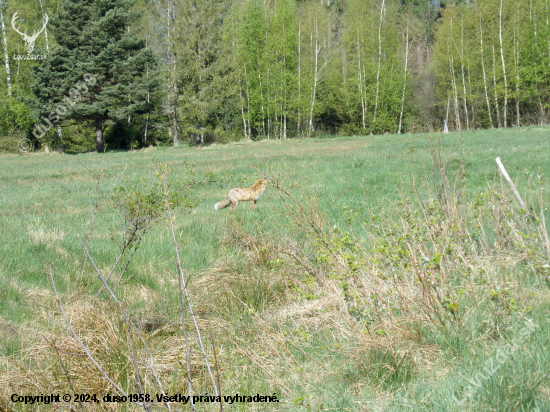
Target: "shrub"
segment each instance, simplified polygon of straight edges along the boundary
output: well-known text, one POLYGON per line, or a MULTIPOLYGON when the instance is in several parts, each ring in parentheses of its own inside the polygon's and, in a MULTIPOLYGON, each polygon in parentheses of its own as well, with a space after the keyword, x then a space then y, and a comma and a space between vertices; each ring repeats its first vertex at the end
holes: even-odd
POLYGON ((30 140, 27 139, 27 135, 24 131, 17 129, 10 129, 5 132, 3 132, 0 138, 0 152, 16 153, 20 153, 20 146, 23 142, 24 149, 32 149, 30 140))

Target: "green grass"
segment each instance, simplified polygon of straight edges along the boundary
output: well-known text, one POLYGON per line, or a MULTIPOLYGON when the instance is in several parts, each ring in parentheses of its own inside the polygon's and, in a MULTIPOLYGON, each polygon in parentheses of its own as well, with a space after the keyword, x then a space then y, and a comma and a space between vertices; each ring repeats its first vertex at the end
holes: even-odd
MULTIPOLYGON (((31 325, 41 316, 30 302, 38 294, 52 290, 46 271, 51 262, 57 287, 64 292, 75 283, 83 252, 77 234, 85 238, 90 226, 90 208, 96 184, 91 174, 101 171, 112 175, 101 180, 101 188, 106 191, 114 184, 116 176, 126 168, 122 182, 140 177, 152 182, 156 180, 155 169, 158 163, 171 165, 173 181, 186 178, 184 162, 192 163, 197 177, 213 171, 217 182, 194 188, 191 195, 199 201, 191 214, 179 214, 176 218, 184 267, 199 280, 204 272, 232 258, 239 273, 248 273, 251 280, 231 285, 244 303, 233 302, 236 314, 241 303, 254 312, 269 312, 279 307, 278 300, 287 288, 281 283, 270 286, 262 273, 250 272, 242 251, 227 242, 229 228, 237 223, 250 234, 273 233, 289 225, 289 217, 280 213, 282 205, 278 192, 269 186, 253 212, 248 202, 240 204, 237 211, 214 211, 213 205, 224 197, 231 187, 246 187, 269 171, 288 175, 299 181, 305 190, 318 195, 321 209, 331 226, 349 227, 343 212, 355 214, 350 229, 359 236, 369 231, 371 215, 390 211, 400 199, 414 199, 411 177, 419 184, 434 177, 431 148, 442 151, 449 176, 464 163, 466 194, 472 197, 498 178, 495 157, 500 156, 521 194, 529 190, 525 172, 550 174, 550 127, 531 127, 433 135, 424 134, 271 141, 200 148, 161 148, 131 152, 94 153, 71 155, 0 155, 0 321, 12 325, 31 325)), ((465 382, 461 376, 471 377, 481 369, 486 358, 494 355, 497 344, 480 344, 478 331, 468 340, 463 333, 444 335, 425 331, 427 351, 441 351, 439 365, 445 365, 447 372, 442 380, 436 378, 442 371, 416 367, 414 349, 397 359, 384 348, 352 356, 353 348, 362 347, 357 341, 341 342, 330 335, 310 336, 305 332, 294 337, 301 345, 287 346, 310 380, 291 388, 285 410, 364 410, 410 410, 411 404, 420 410, 460 410, 451 398, 465 382), (385 402, 381 401, 381 393, 394 394, 385 402), (318 363, 322 364, 331 373, 320 373, 318 363), (332 349, 339 345, 347 349, 342 353, 332 349)), ((473 395, 474 403, 500 411, 529 410, 536 404, 541 411, 550 409, 548 378, 550 362, 549 307, 547 290, 540 290, 539 306, 533 310, 533 317, 540 326, 526 344, 527 350, 519 351, 473 395)), ((173 244, 163 220, 147 234, 126 275, 132 278, 119 291, 129 298, 133 309, 177 315, 177 292, 167 273, 167 259, 173 259, 173 244), (135 298, 136 291, 146 287, 147 304, 135 298)), ((97 216, 89 249, 101 271, 106 271, 115 260, 118 249, 110 239, 110 233, 121 229, 122 219, 110 196, 97 216)), ((24 348, 17 334, 0 335, 0 352, 7 357, 24 348)), ((264 383, 244 379, 235 390, 245 393, 272 393, 274 388, 264 383)), ((239 320, 244 340, 256 341, 254 321, 245 314, 239 320)), ((89 264, 85 273, 85 292, 91 294, 100 286, 89 264)), ((280 333, 293 333, 294 325, 281 326, 280 333)), ((471 320, 472 324, 484 322, 480 316, 471 320)))

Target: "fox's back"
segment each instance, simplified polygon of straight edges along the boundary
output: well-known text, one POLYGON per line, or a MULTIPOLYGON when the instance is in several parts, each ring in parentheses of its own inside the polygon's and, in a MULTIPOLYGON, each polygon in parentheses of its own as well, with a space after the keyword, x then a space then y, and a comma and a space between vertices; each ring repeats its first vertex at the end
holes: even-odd
POLYGON ((254 187, 246 188, 236 188, 232 189, 229 196, 232 197, 232 193, 238 201, 247 201, 258 200, 265 189, 265 187, 259 186, 255 188, 254 187))

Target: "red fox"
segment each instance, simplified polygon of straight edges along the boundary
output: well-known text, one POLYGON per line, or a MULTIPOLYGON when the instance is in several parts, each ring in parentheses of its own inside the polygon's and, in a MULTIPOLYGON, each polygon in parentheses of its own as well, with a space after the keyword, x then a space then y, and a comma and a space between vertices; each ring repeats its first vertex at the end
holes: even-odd
POLYGON ((230 190, 228 195, 221 201, 215 204, 214 207, 215 210, 219 210, 225 208, 230 205, 232 210, 236 209, 239 201, 252 201, 252 209, 255 209, 256 202, 260 197, 266 188, 266 179, 259 179, 249 188, 234 188, 230 190))

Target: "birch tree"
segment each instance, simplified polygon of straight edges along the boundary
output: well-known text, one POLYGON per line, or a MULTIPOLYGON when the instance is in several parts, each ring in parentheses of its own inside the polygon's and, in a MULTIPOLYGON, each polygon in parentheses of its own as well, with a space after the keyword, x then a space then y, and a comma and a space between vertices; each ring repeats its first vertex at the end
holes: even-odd
POLYGON ((267 68, 266 59, 266 34, 267 27, 263 3, 257 0, 240 5, 240 20, 238 24, 237 63, 246 87, 244 87, 248 121, 250 135, 256 135, 267 136, 266 123, 265 80, 267 68))
POLYGON ((382 27, 384 21, 385 5, 385 0, 382 0, 382 4, 380 8, 380 17, 378 27, 378 66, 376 78, 376 91, 375 100, 374 115, 373 124, 376 125, 376 121, 378 105, 378 101, 380 86, 380 73, 382 57, 382 39, 381 35, 382 27))
POLYGON ((0 0, 0 25, 2 33, 3 46, 4 54, 5 66, 6 76, 7 92, 8 96, 12 96, 11 84, 10 71, 9 58, 8 53, 6 32, 4 22, 4 12, 7 8, 8 2, 7 0, 0 0))
POLYGON ((326 7, 322 4, 316 2, 312 2, 305 5, 300 25, 301 27, 301 80, 303 85, 302 98, 302 107, 307 110, 306 123, 307 136, 310 137, 315 129, 315 111, 318 100, 319 87, 325 81, 328 67, 330 52, 330 21, 326 7))
POLYGON ((491 107, 489 99, 488 90, 487 79, 485 67, 484 51, 483 36, 483 26, 481 20, 481 16, 479 16, 480 41, 480 54, 482 70, 484 90, 485 98, 487 106, 487 110, 489 121, 490 127, 493 128, 493 122, 491 112, 491 107))
POLYGON ((153 18, 149 19, 151 37, 150 35, 151 50, 160 61, 164 70, 162 72, 165 77, 163 84, 163 90, 165 94, 163 101, 163 113, 170 118, 169 134, 172 138, 173 146, 179 146, 178 104, 180 92, 180 86, 178 74, 178 64, 180 59, 178 46, 183 40, 176 31, 177 15, 177 9, 176 5, 179 0, 153 0, 154 10, 153 18))
POLYGON ((404 71, 403 86, 402 95, 401 110, 399 118, 398 134, 401 134, 403 122, 403 117, 405 102, 405 95, 407 82, 408 68, 409 44, 410 41, 409 36, 409 22, 408 19, 406 23, 405 40, 405 56, 404 71))
POLYGON ((500 52, 501 58, 504 83, 504 106, 503 119, 504 127, 508 126, 507 125, 507 119, 508 97, 508 85, 506 73, 506 68, 504 54, 504 47, 502 31, 503 21, 503 0, 500 0, 499 15, 499 30, 500 52))
POLYGON ((348 3, 348 7, 344 18, 345 30, 343 34, 344 42, 350 62, 350 70, 353 74, 350 80, 349 85, 354 88, 356 92, 350 91, 350 95, 356 98, 360 114, 359 118, 361 129, 365 132, 370 129, 371 121, 367 117, 371 103, 369 97, 372 93, 373 77, 376 69, 374 63, 376 43, 373 34, 377 21, 375 14, 371 12, 375 5, 373 2, 359 0, 353 0, 348 3))

